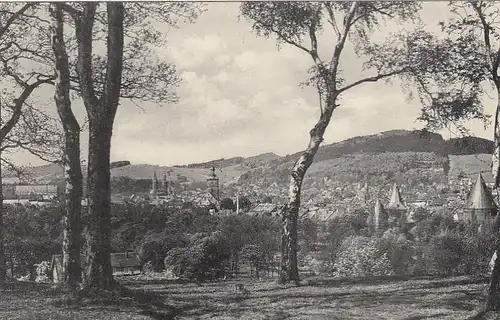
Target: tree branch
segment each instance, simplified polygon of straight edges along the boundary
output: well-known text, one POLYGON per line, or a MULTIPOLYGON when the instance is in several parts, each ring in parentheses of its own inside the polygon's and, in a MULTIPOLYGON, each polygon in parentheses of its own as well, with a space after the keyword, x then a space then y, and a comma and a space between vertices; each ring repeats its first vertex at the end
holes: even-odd
POLYGON ((15 20, 27 10, 31 7, 37 3, 27 3, 20 9, 16 12, 12 14, 6 22, 4 26, 0 27, 0 39, 5 34, 9 27, 13 24, 15 20))
POLYGON ((340 60, 340 56, 342 52, 351 26, 352 26, 352 22, 356 14, 359 3, 355 1, 353 2, 349 11, 347 15, 344 20, 344 27, 340 37, 335 47, 333 55, 330 64, 330 72, 329 72, 332 77, 331 81, 332 81, 331 85, 335 91, 336 87, 336 80, 338 72, 338 68, 340 60))
POLYGON ((76 37, 77 37, 78 48, 77 69, 82 97, 87 108, 95 108, 97 103, 97 98, 95 94, 93 77, 92 76, 92 40, 94 20, 97 3, 87 2, 83 13, 74 16, 76 37))
POLYGON ((341 93, 361 84, 368 82, 375 82, 381 79, 389 77, 395 75, 403 73, 409 70, 409 69, 410 68, 406 67, 405 68, 386 73, 379 74, 376 76, 368 77, 357 81, 338 90, 338 93, 341 93))
POLYGON ((103 93, 101 100, 108 109, 107 111, 114 117, 119 102, 123 65, 123 57, 124 35, 123 20, 124 10, 123 3, 114 2, 112 3, 107 3, 108 19, 108 25, 107 66, 103 93))
POLYGON ((337 36, 338 37, 342 36, 341 35, 341 33, 338 27, 336 22, 335 15, 330 4, 331 3, 324 3, 325 7, 326 7, 329 14, 330 18, 329 22, 337 36))
POLYGON ((498 53, 494 61, 492 57, 493 55, 491 44, 490 33, 491 28, 487 21, 481 8, 476 1, 471 1, 471 4, 474 10, 477 14, 481 22, 483 29, 484 42, 485 44, 487 61, 489 66, 491 69, 490 71, 492 75, 494 82, 498 83, 498 76, 496 68, 498 67, 498 63, 499 57, 498 53))

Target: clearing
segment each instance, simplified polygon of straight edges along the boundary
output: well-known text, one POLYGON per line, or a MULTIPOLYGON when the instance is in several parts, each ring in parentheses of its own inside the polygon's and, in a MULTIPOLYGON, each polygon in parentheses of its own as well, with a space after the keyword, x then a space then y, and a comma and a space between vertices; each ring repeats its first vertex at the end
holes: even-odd
POLYGON ((47 285, 28 283, 11 283, 4 289, 0 291, 0 319, 177 319, 274 319, 404 319, 408 320, 427 319, 468 319, 475 315, 486 286, 487 280, 464 277, 445 278, 431 277, 408 279, 394 278, 359 280, 339 280, 325 278, 303 282, 310 284, 297 287, 277 285, 274 280, 259 281, 233 280, 199 284, 168 280, 141 280, 130 277, 122 277, 118 281, 135 292, 120 296, 100 297, 94 300, 86 299, 76 306, 61 305, 61 294, 47 285), (245 292, 234 292, 237 283, 243 284, 245 292))

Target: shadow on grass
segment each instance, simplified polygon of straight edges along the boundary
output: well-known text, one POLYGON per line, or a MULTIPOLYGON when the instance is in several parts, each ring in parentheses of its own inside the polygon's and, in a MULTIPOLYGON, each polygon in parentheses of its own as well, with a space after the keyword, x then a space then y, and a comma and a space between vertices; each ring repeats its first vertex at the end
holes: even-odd
POLYGON ((462 277, 450 278, 445 278, 441 275, 415 276, 395 276, 376 276, 370 277, 342 279, 322 278, 313 278, 305 279, 302 286, 308 286, 308 285, 320 287, 338 287, 346 285, 377 285, 393 283, 400 283, 408 281, 431 281, 430 283, 424 284, 424 286, 436 288, 441 287, 445 287, 453 285, 458 285, 475 284, 486 283, 490 278, 466 278, 462 277))
POLYGON ((176 316, 185 311, 184 308, 179 308, 165 304, 162 297, 155 292, 146 292, 143 290, 128 288, 120 284, 116 288, 110 291, 104 290, 93 290, 90 292, 81 292, 75 295, 64 293, 60 289, 55 289, 55 298, 52 303, 55 307, 80 310, 96 308, 103 309, 108 309, 112 311, 118 310, 148 316, 154 319, 174 319, 176 316))
POLYGON ((420 320, 436 318, 440 318, 448 315, 444 313, 440 313, 438 314, 430 315, 416 316, 412 316, 405 319, 406 320, 420 320))

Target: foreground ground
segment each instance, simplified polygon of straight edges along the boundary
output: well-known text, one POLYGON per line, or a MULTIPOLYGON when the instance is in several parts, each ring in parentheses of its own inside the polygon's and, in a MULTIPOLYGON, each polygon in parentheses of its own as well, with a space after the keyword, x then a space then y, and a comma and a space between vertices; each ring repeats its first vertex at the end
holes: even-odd
POLYGON ((315 319, 404 319, 408 320, 427 319, 470 319, 475 314, 486 285, 484 280, 475 280, 464 277, 455 278, 387 279, 357 280, 345 281, 329 279, 303 281, 309 285, 297 287, 286 287, 277 285, 274 281, 223 281, 216 283, 195 284, 172 281, 150 281, 127 278, 120 279, 121 283, 135 291, 127 296, 83 300, 77 305, 69 306, 61 302, 61 295, 49 286, 22 283, 10 284, 4 289, 0 289, 0 319, 186 319, 315 319), (243 283, 245 290, 241 292, 235 292, 236 283, 243 283))

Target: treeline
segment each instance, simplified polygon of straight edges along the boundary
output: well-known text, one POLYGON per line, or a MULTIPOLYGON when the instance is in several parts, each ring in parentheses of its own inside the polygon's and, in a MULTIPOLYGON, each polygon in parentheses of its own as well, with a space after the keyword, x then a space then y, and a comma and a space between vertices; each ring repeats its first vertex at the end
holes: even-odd
POLYGON ((336 218, 323 225, 318 224, 315 228, 309 228, 309 232, 317 235, 318 245, 302 253, 302 260, 307 261, 319 261, 315 269, 315 273, 324 274, 345 278, 391 275, 404 275, 408 276, 425 275, 484 275, 488 273, 489 262, 493 254, 497 236, 487 226, 478 232, 478 225, 470 222, 456 221, 446 212, 431 213, 422 208, 414 215, 415 223, 410 225, 405 223, 394 223, 382 232, 374 232, 367 223, 367 213, 360 210, 351 215, 336 218))

